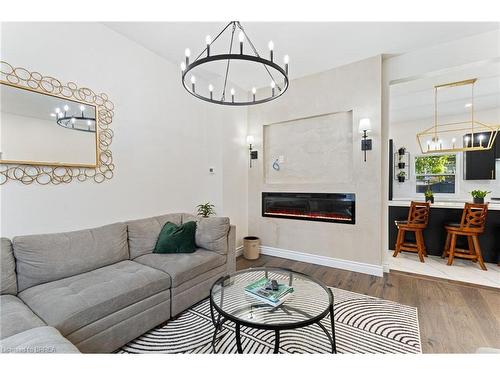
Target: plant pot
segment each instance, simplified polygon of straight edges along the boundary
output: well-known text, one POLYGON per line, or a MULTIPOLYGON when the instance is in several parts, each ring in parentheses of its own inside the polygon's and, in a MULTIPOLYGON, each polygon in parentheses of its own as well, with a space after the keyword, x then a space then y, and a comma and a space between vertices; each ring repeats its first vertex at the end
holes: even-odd
POLYGON ((398 168, 400 169, 404 169, 405 167, 405 162, 399 162, 398 164, 398 168))
POLYGON ((432 197, 426 197, 425 200, 427 202, 429 202, 433 204, 434 202, 434 196, 430 196, 432 197))
POLYGON ((397 179, 398 177, 398 182, 402 183, 405 182, 405 177, 403 176, 398 176, 397 179))
POLYGON ((478 198, 474 197, 473 199, 473 203, 478 204, 484 204, 484 198, 478 198))
POLYGON ((252 260, 258 259, 260 255, 260 240, 258 237, 252 236, 247 236, 249 237, 244 237, 243 242, 243 255, 245 259, 252 260))
POLYGON ((399 150, 398 148, 398 154, 402 156, 404 156, 406 151, 404 148, 400 148, 399 150))

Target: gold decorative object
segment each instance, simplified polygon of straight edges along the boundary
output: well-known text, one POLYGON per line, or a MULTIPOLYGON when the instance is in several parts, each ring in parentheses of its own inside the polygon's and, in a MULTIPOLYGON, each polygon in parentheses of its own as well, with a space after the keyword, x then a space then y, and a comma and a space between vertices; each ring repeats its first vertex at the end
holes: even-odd
POLYGON ((496 138, 500 129, 499 125, 486 124, 475 119, 474 108, 474 85, 478 79, 470 79, 468 80, 455 82, 434 86, 434 104, 435 108, 434 117, 434 126, 424 131, 417 134, 417 139, 421 152, 425 154, 478 151, 488 150, 493 147, 496 138), (465 105, 465 109, 470 110, 470 119, 463 121, 440 123, 439 119, 438 104, 438 93, 444 90, 449 90, 454 88, 467 86, 468 84, 471 88, 471 93, 470 102, 465 105))
POLYGON ((114 106, 105 93, 96 94, 90 88, 80 88, 73 82, 63 84, 55 78, 48 76, 44 76, 37 72, 32 72, 20 67, 16 68, 4 61, 0 61, 0 83, 66 99, 72 99, 82 103, 95 106, 97 114, 97 166, 93 168, 79 166, 61 165, 40 165, 35 162, 25 163, 0 162, 0 186, 10 180, 17 180, 27 185, 35 182, 43 185, 68 183, 74 180, 83 181, 92 178, 97 184, 113 177, 114 164, 110 147, 113 136, 113 132, 110 127, 114 113, 114 106))

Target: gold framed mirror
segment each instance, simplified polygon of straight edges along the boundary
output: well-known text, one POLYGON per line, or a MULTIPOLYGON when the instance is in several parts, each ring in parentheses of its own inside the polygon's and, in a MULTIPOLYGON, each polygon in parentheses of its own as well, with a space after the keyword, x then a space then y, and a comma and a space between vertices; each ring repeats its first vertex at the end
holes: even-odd
POLYGON ((26 184, 36 183, 43 184, 69 183, 75 179, 82 181, 92 179, 96 182, 102 182, 113 177, 114 166, 110 149, 113 133, 110 127, 114 113, 114 106, 105 93, 97 94, 87 88, 80 88, 73 82, 63 84, 57 79, 21 68, 16 68, 4 61, 0 61, 0 111, 1 115, 0 150, 0 185, 10 180, 16 180, 26 184))

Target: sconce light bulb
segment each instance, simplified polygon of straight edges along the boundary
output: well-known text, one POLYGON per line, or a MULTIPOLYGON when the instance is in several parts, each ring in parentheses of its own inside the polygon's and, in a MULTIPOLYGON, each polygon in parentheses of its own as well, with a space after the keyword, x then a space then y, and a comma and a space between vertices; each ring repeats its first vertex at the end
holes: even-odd
POLYGON ((214 88, 212 84, 209 84, 208 88, 210 92, 212 92, 214 88))
POLYGON ((230 94, 234 96, 235 94, 235 89, 233 88, 231 88, 230 92, 232 93, 230 94))
POLYGON ((184 63, 183 61, 180 65, 182 71, 185 71, 186 67, 185 61, 184 63))
POLYGON ((196 83, 196 79, 195 76, 191 76, 191 83, 194 84, 196 83))
POLYGON ((64 108, 65 111, 68 111, 69 110, 69 106, 67 105, 65 105, 64 108))
POLYGON ((268 47, 270 51, 271 49, 271 52, 274 48, 274 44, 272 40, 270 42, 269 40, 268 47))
POLYGON ((240 43, 244 42, 245 38, 245 33, 244 35, 243 31, 240 31, 238 37, 240 43))
POLYGON ((256 89, 254 86, 252 89, 252 93, 255 94, 256 94, 256 89))
POLYGON ((211 38, 210 34, 209 36, 208 34, 205 39, 207 45, 210 45, 212 41, 211 38))
POLYGON ((186 48, 185 51, 185 55, 186 57, 190 57, 191 53, 190 49, 188 48, 186 48))
POLYGON ((276 85, 275 81, 273 81, 275 80, 271 81, 271 88, 273 88, 274 89, 276 85))
POLYGON ((284 57, 284 63, 287 64, 289 63, 289 57, 290 56, 286 55, 284 57))

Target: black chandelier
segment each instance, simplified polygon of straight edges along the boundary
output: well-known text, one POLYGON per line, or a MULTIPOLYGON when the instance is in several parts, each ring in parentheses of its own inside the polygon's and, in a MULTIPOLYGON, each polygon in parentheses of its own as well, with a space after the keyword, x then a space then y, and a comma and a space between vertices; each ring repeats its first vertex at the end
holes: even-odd
POLYGON ((71 130, 75 130, 96 133, 96 121, 95 117, 86 116, 84 112, 85 112, 85 106, 81 105, 80 108, 80 112, 72 115, 67 115, 70 109, 68 105, 65 105, 62 111, 60 108, 56 108, 54 113, 51 114, 51 116, 56 117, 56 123, 60 126, 71 130))
POLYGON ((238 106, 253 105, 268 102, 281 96, 287 89, 289 85, 288 73, 289 65, 289 59, 288 55, 284 55, 284 68, 274 62, 274 45, 271 40, 268 45, 269 49, 269 60, 261 57, 239 21, 231 21, 224 28, 212 41, 210 36, 206 36, 206 47, 198 56, 194 61, 190 62, 191 51, 186 48, 185 55, 185 62, 181 62, 182 78, 182 83, 184 87, 189 93, 198 98, 205 101, 216 104, 238 106), (271 95, 264 97, 257 97, 257 92, 256 87, 252 88, 252 100, 246 99, 242 101, 235 100, 236 91, 232 88, 230 91, 230 98, 226 98, 226 90, 230 65, 231 60, 239 60, 247 61, 263 65, 267 73, 271 79, 271 95), (186 82, 189 72, 195 68, 214 61, 225 61, 226 65, 223 86, 219 97, 214 91, 214 85, 208 84, 208 95, 204 95, 196 91, 196 80, 195 76, 190 74, 190 80, 186 82), (229 52, 224 54, 210 54, 211 47, 222 34, 230 27, 232 27, 229 48, 229 52), (233 53, 233 44, 235 32, 237 28, 240 30, 238 37, 239 41, 239 53, 233 53), (244 45, 245 39, 254 54, 244 54, 244 45), (280 80, 275 79, 269 68, 272 68, 280 74, 281 78, 280 80))

